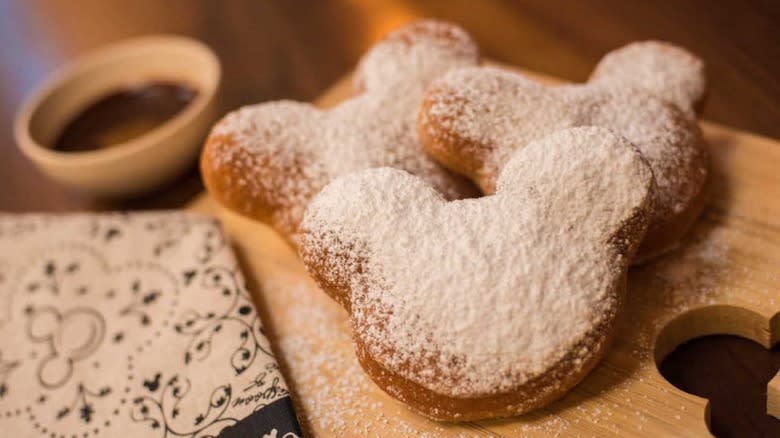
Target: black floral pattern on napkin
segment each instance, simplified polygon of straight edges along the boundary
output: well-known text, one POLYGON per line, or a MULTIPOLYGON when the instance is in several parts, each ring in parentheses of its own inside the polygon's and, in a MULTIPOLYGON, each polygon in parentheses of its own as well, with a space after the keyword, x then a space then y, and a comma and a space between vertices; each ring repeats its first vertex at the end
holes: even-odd
POLYGON ((4 436, 66 438, 111 437, 202 437, 232 436, 249 422, 263 436, 276 429, 278 437, 300 436, 287 389, 235 259, 217 222, 207 217, 172 212, 160 213, 53 216, 49 215, 0 215, 0 428, 4 436))

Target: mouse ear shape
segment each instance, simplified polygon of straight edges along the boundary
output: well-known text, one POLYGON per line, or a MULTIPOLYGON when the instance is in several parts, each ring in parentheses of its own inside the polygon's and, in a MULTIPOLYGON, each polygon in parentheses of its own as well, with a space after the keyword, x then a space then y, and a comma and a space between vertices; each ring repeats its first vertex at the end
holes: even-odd
POLYGON ((319 181, 325 177, 318 173, 322 170, 315 164, 320 150, 318 143, 308 142, 308 148, 293 147, 299 140, 307 137, 307 130, 315 129, 321 114, 313 105, 289 101, 279 101, 244 107, 228 114, 214 126, 207 139, 200 158, 200 167, 204 182, 210 192, 219 202, 244 215, 270 223, 286 235, 294 235, 304 211, 290 207, 314 196, 319 188, 310 181, 319 181))
POLYGON ((38 374, 39 379, 43 386, 49 388, 57 388, 64 384, 71 377, 73 370, 73 362, 68 358, 54 354, 44 359, 39 365, 38 374))
POLYGON ((60 326, 61 321, 61 317, 57 311, 51 307, 43 307, 45 308, 36 309, 31 315, 28 321, 28 332, 31 338, 36 341, 40 341, 48 339, 52 337, 60 326))
POLYGON ((554 104, 550 98, 552 93, 547 93, 541 85, 519 74, 495 67, 478 67, 474 66, 456 69, 435 80, 425 92, 417 117, 418 133, 426 152, 443 165, 459 174, 470 175, 485 193, 495 192, 496 179, 506 157, 496 152, 503 150, 513 150, 528 139, 515 136, 518 123, 532 124, 550 119, 545 108, 554 104), (514 96, 510 99, 497 98, 504 95, 514 96))
POLYGON ((382 229, 395 229, 402 226, 410 211, 430 208, 446 201, 444 197, 421 179, 401 170, 389 168, 377 168, 358 172, 336 179, 324 188, 310 203, 305 213, 298 244, 303 259, 307 267, 317 266, 310 272, 327 293, 346 309, 351 309, 350 297, 341 295, 345 291, 359 286, 362 274, 367 274, 370 267, 365 265, 368 250, 366 246, 372 234, 382 229))
POLYGON ((657 41, 644 41, 630 44, 609 53, 600 61, 591 76, 591 82, 610 84, 614 86, 627 86, 640 89, 676 105, 692 118, 704 97, 706 86, 706 80, 704 62, 693 54, 675 45, 657 41))
POLYGON ((580 127, 560 131, 532 143, 515 153, 505 167, 498 181, 497 196, 520 194, 525 201, 537 205, 545 216, 560 221, 565 229, 577 230, 579 235, 598 241, 616 244, 622 254, 632 253, 642 238, 652 204, 652 193, 654 182, 651 169, 637 149, 625 139, 604 128, 594 127, 580 127))
POLYGON ((358 65, 353 85, 356 91, 375 90, 391 90, 405 82, 423 88, 432 80, 453 68, 478 63, 480 53, 476 44, 465 30, 454 24, 431 20, 421 20, 413 22, 390 33, 363 56, 358 65))

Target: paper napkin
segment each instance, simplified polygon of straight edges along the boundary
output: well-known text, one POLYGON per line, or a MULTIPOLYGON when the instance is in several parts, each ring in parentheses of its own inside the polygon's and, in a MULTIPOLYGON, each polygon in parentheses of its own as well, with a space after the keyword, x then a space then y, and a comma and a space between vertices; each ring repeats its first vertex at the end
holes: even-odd
POLYGON ((301 435, 284 381, 235 258, 217 222, 212 218, 177 212, 162 213, 50 215, 0 215, 0 435, 14 437, 88 438, 93 437, 296 437, 301 435))

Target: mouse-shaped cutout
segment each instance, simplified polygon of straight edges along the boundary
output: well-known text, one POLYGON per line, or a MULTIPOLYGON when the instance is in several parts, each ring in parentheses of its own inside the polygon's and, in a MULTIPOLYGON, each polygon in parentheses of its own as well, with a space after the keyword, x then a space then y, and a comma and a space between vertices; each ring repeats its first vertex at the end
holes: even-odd
POLYGON ((773 382, 780 381, 780 312, 768 321, 765 317, 747 309, 728 305, 714 305, 695 309, 680 315, 668 323, 660 332, 656 344, 656 362, 661 375, 674 386, 685 392, 707 399, 706 418, 708 430, 717 437, 746 436, 777 436, 780 432, 780 418, 774 418, 773 402, 777 402, 774 393, 778 388, 773 382))
POLYGON ((606 56, 586 84, 550 86, 537 83, 518 73, 493 67, 468 67, 450 72, 434 82, 425 95, 418 118, 420 137, 427 151, 442 164, 476 182, 485 193, 493 193, 501 171, 516 150, 555 131, 575 126, 602 126, 617 132, 637 146, 652 168, 656 182, 656 206, 645 240, 640 248, 637 260, 641 261, 670 249, 675 245, 700 213, 705 203, 709 164, 709 157, 692 109, 702 100, 705 86, 704 69, 702 61, 682 49, 664 42, 635 43, 606 56))
POLYGON ((767 414, 767 383, 780 369, 780 346, 768 351, 759 344, 741 337, 719 335, 694 339, 680 346, 667 356, 659 366, 661 374, 680 390, 709 399, 709 430, 717 437, 760 436, 780 436, 780 420, 767 414))
POLYGON ((624 295, 626 270, 644 232, 651 211, 653 179, 650 168, 634 146, 604 128, 586 127, 560 131, 517 152, 505 167, 493 196, 449 202, 421 179, 400 170, 386 168, 363 171, 338 179, 326 187, 311 203, 302 224, 301 252, 305 265, 324 290, 351 312, 356 354, 369 376, 385 391, 431 418, 460 421, 514 415, 540 407, 561 396, 589 372, 606 351, 624 295))
POLYGON ((245 107, 229 114, 216 124, 206 142, 201 159, 201 169, 206 187, 218 201, 239 213, 270 224, 293 244, 305 209, 310 199, 337 176, 373 167, 396 167, 421 177, 450 199, 478 195, 477 189, 467 180, 446 170, 425 154, 417 136, 415 118, 424 90, 431 81, 454 68, 478 64, 478 47, 464 30, 452 24, 433 21, 417 21, 394 31, 370 50, 358 64, 354 85, 357 95, 329 110, 321 110, 308 103, 279 101, 245 107))

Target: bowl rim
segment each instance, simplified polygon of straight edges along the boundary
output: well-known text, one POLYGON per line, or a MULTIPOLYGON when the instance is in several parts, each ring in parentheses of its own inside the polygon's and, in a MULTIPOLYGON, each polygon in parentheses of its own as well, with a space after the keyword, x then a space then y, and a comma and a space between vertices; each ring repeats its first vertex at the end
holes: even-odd
POLYGON ((217 93, 222 73, 220 62, 214 51, 204 43, 188 37, 176 35, 152 35, 127 39, 92 50, 57 69, 33 89, 24 100, 14 119, 14 134, 18 148, 30 159, 50 166, 71 167, 98 165, 125 159, 140 152, 160 146, 164 140, 185 128, 204 112, 217 93), (68 85, 71 80, 90 71, 128 56, 144 56, 144 52, 159 50, 165 47, 175 47, 188 50, 202 61, 200 68, 210 69, 212 74, 207 76, 210 80, 197 88, 197 96, 172 118, 146 133, 107 148, 89 151, 69 152, 58 151, 39 143, 33 136, 30 129, 30 122, 43 103, 56 91, 68 85))

